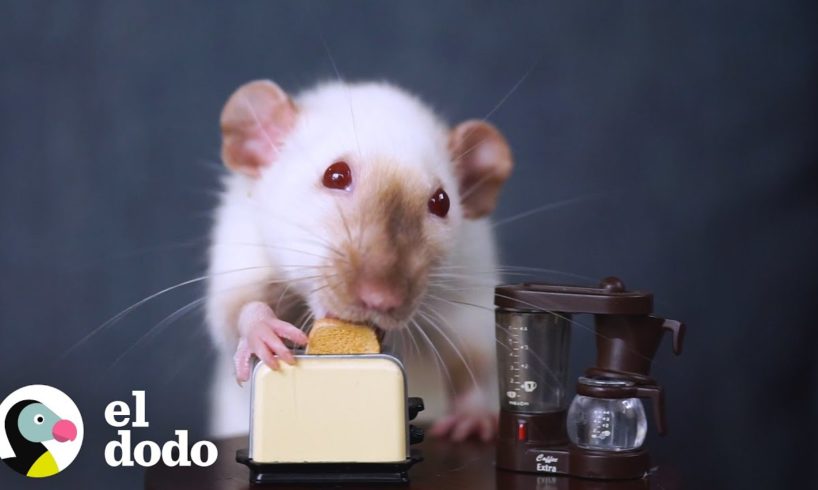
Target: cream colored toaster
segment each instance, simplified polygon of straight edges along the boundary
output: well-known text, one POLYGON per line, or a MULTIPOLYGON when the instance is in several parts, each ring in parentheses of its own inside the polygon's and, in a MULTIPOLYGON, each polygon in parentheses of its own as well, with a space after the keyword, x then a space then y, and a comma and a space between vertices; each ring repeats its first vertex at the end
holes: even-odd
POLYGON ((398 359, 388 354, 365 355, 296 355, 297 363, 293 365, 281 364, 281 369, 274 371, 261 362, 256 364, 252 378, 249 448, 238 452, 237 459, 251 468, 251 482, 383 482, 408 481, 408 468, 420 460, 419 453, 410 451, 410 444, 422 441, 422 430, 408 424, 424 407, 421 398, 407 398, 405 369, 398 359))

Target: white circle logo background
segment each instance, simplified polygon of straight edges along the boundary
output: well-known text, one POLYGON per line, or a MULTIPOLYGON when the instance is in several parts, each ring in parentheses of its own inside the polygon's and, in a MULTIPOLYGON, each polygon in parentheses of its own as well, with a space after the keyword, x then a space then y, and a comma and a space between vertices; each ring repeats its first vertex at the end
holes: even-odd
MULTIPOLYGON (((18 389, 6 397, 0 404, 0 458, 4 459, 15 456, 14 452, 9 443, 4 424, 6 414, 13 405, 22 400, 30 399, 38 401, 44 404, 61 418, 69 420, 75 425, 77 432, 76 438, 72 441, 60 442, 53 440, 43 442, 47 450, 50 451, 56 462, 60 472, 70 465, 79 453, 84 438, 84 424, 79 410, 71 398, 59 389, 46 385, 29 385, 18 389)), ((0 467, 5 466, 0 462, 0 467)))

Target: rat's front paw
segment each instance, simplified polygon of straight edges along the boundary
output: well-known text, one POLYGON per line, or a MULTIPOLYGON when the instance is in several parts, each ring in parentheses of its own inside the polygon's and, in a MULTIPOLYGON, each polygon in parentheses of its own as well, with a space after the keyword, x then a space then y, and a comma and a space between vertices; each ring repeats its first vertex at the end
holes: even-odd
POLYGON ((488 442, 495 438, 497 431, 498 415, 490 406, 483 390, 473 389, 466 393, 456 396, 452 402, 450 413, 439 420, 431 427, 430 434, 436 437, 447 437, 454 441, 463 441, 472 437, 477 437, 483 441, 488 442))
POLYGON ((293 355, 281 339, 287 339, 298 345, 305 345, 308 337, 299 329, 293 325, 277 318, 272 309, 265 303, 257 301, 244 305, 239 315, 238 326, 240 337, 234 360, 236 379, 240 384, 248 380, 250 375, 252 357, 255 356, 274 370, 279 368, 279 359, 290 364, 295 362, 293 355))

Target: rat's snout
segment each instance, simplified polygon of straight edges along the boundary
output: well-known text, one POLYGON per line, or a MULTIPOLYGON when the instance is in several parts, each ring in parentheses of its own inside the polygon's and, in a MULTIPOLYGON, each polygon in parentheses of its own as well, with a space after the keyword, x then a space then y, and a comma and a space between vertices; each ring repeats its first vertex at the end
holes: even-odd
POLYGON ((403 289, 393 284, 380 280, 366 278, 358 282, 356 289, 357 295, 361 303, 365 308, 379 312, 388 314, 393 312, 404 304, 406 293, 403 289))
POLYGON ((400 258, 393 240, 380 236, 376 241, 368 243, 367 250, 364 260, 360 262, 351 285, 352 293, 356 298, 360 307, 373 312, 390 315, 395 314, 406 304, 409 295, 407 280, 410 276, 410 272, 400 258))
POLYGON ((338 279, 327 279, 329 287, 321 293, 323 307, 334 316, 350 321, 370 322, 385 330, 398 328, 411 316, 426 285, 429 267, 438 256, 437 249, 430 244, 427 222, 438 217, 429 215, 427 186, 413 179, 412 175, 385 165, 367 176, 371 185, 358 187, 352 217, 338 220, 339 234, 348 238, 342 242, 342 256, 333 260, 331 271, 337 271, 338 279))

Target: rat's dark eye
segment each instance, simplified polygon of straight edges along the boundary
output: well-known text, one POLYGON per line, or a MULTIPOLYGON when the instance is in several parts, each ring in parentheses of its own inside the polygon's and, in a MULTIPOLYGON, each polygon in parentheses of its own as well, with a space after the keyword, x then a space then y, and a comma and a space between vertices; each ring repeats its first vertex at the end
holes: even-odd
POLYGON ((38 425, 40 425, 44 422, 44 418, 41 414, 37 414, 34 418, 34 422, 38 425))
POLYGON ((323 177, 323 185, 328 188, 345 190, 349 188, 352 183, 351 169, 347 163, 343 161, 338 161, 329 166, 326 170, 323 177))
POLYGON ((442 188, 438 188, 429 199, 428 206, 429 211, 437 216, 442 218, 446 216, 450 208, 450 204, 448 196, 442 188))

